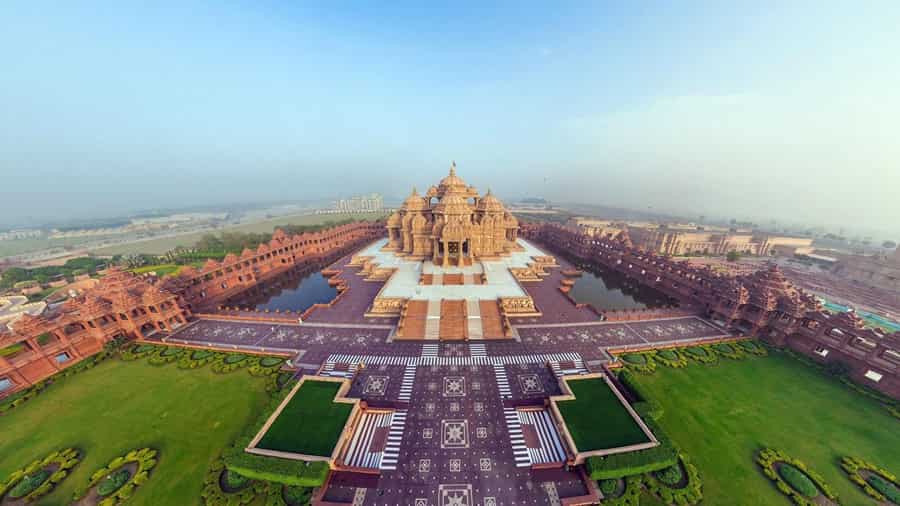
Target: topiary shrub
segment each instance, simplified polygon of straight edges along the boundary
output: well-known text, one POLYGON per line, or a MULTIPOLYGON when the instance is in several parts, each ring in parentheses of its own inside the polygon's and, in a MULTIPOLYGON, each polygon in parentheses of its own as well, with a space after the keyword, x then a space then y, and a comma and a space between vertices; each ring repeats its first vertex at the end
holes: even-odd
POLYGON ((698 504, 702 499, 702 483, 697 469, 685 455, 680 455, 680 460, 678 464, 654 473, 648 474, 644 482, 650 492, 660 498, 665 504, 691 505, 698 504))
POLYGON ((283 359, 276 357, 264 357, 260 359, 259 364, 261 367, 266 368, 274 367, 282 364, 283 359))
POLYGON ((794 489, 806 497, 813 498, 818 496, 819 492, 814 483, 808 478, 806 474, 790 464, 782 463, 776 467, 778 474, 794 489))
POLYGON ((49 478, 51 474, 49 471, 43 469, 25 476, 8 491, 7 497, 14 499, 22 498, 33 492, 49 478))
POLYGON ((106 476, 97 486, 97 492, 99 496, 103 497, 107 496, 120 489, 131 477, 131 472, 127 469, 121 468, 106 476))
POLYGON ((643 486, 643 479, 641 475, 635 475, 624 478, 625 487, 619 496, 605 498, 601 503, 605 506, 639 506, 641 494, 643 486))
POLYGON ((712 346, 716 353, 727 358, 738 360, 746 356, 746 354, 741 347, 733 345, 729 343, 719 343, 712 346))
POLYGON ((680 353, 674 349, 663 349, 657 351, 655 357, 654 357, 656 361, 661 363, 666 366, 676 368, 686 367, 688 364, 688 360, 680 353))
POLYGON ((765 356, 769 354, 766 348, 755 340, 750 339, 740 340, 737 344, 746 352, 759 356, 765 356))
POLYGON ((151 448, 143 448, 130 451, 125 455, 114 458, 108 465, 97 470, 92 474, 87 485, 75 491, 73 495, 73 501, 77 501, 86 496, 89 490, 97 486, 97 495, 104 498, 97 505, 113 506, 130 498, 136 489, 148 479, 150 470, 157 464, 156 457, 159 453, 151 448), (129 464, 133 464, 137 467, 134 473, 124 467, 129 464))
POLYGON ((228 353, 224 359, 224 363, 229 364, 234 364, 246 360, 247 356, 243 354, 237 353, 228 353))
POLYGON ((630 353, 622 355, 621 358, 628 368, 645 374, 652 373, 657 368, 653 357, 656 353, 652 352, 646 352, 644 353, 630 353))
POLYGON ((849 479, 861 487, 865 493, 879 501, 890 501, 896 504, 900 504, 899 498, 896 494, 900 489, 900 482, 897 477, 886 470, 870 462, 854 457, 843 457, 840 465, 847 475, 849 479))
POLYGON ((604 497, 611 497, 618 491, 619 483, 619 479, 606 479, 598 481, 599 488, 604 497))
POLYGON ((684 476, 680 465, 674 465, 654 473, 655 477, 665 484, 671 486, 676 486, 683 480, 684 476))
POLYGON ((313 489, 306 487, 284 486, 282 494, 285 502, 290 506, 299 506, 308 504, 312 496, 313 489))
POLYGON ((80 460, 79 452, 74 447, 50 453, 43 458, 32 462, 26 466, 10 474, 4 482, 0 482, 0 499, 5 495, 11 499, 23 499, 27 502, 32 502, 48 493, 68 476, 70 470, 78 464, 80 460))
POLYGON ((812 498, 818 497, 820 493, 832 501, 837 502, 837 496, 820 475, 807 468, 803 462, 789 457, 779 450, 767 448, 760 451, 757 456, 756 462, 762 469, 764 474, 772 480, 780 491, 789 497, 799 506, 812 506, 817 504, 812 498))
POLYGON ((684 350, 688 357, 698 362, 709 364, 716 363, 718 360, 715 353, 711 352, 705 346, 696 346, 685 348, 684 350))

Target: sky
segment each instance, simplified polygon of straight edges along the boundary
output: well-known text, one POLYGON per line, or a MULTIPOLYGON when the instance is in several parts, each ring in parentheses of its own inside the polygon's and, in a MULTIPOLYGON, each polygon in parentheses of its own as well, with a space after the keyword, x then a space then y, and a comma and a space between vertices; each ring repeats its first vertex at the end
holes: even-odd
POLYGON ((280 200, 321 199, 377 191, 395 199, 439 181, 453 159, 466 182, 510 200, 527 196, 667 212, 863 229, 889 238, 900 235, 900 2, 523 2, 496 3, 476 2, 329 2, 263 1, 47 2, 33 0, 0 2, 0 222, 100 216, 151 208, 280 200))

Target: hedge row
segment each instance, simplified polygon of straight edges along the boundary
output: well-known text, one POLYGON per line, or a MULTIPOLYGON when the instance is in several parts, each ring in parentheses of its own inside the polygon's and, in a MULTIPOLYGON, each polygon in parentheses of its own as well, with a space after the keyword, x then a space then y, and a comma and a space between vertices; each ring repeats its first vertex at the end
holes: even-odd
POLYGON ((679 456, 679 452, 675 445, 661 429, 652 418, 648 417, 643 419, 660 444, 654 447, 630 452, 603 456, 591 456, 586 461, 586 467, 592 480, 612 479, 658 471, 677 464, 679 456))
POLYGON ((279 501, 280 491, 280 485, 271 484, 266 482, 251 480, 245 477, 246 483, 229 491, 222 488, 221 483, 225 473, 241 476, 227 470, 222 459, 216 459, 205 476, 203 489, 201 496, 205 505, 210 506, 237 506, 249 504, 261 496, 266 496, 266 505, 275 506, 285 506, 284 500, 279 501))
POLYGON ((10 474, 4 482, 0 484, 0 498, 6 496, 10 499, 23 499, 27 502, 32 502, 50 492, 56 485, 67 477, 71 469, 80 462, 80 456, 78 450, 71 448, 54 452, 41 459, 35 460, 25 467, 10 474))
POLYGON ((888 500, 896 504, 900 504, 900 483, 896 476, 872 463, 858 458, 846 456, 842 459, 841 466, 848 475, 849 479, 861 487, 865 493, 879 501, 884 501, 888 500), (868 471, 869 479, 863 477, 861 471, 868 471), (880 481, 876 479, 880 477, 880 481))
POLYGON ((689 363, 688 359, 678 350, 669 348, 670 349, 665 349, 657 350, 655 357, 654 357, 657 362, 659 362, 668 367, 677 368, 681 368, 686 367, 689 363))
POLYGON ((756 462, 762 469, 764 474, 774 482, 777 488, 799 506, 813 506, 818 503, 812 500, 817 494, 811 494, 809 489, 802 479, 798 475, 804 476, 815 488, 829 499, 836 502, 838 496, 825 482, 821 476, 807 468, 803 462, 789 457, 779 450, 767 448, 760 451, 757 456, 756 462), (787 470, 781 471, 775 468, 783 465, 793 466, 794 471, 787 470))
MULTIPOLYGON (((269 417, 278 407, 290 390, 279 390, 280 394, 271 397, 267 406, 261 410, 255 423, 249 425, 232 446, 223 453, 224 464, 228 469, 251 479, 272 482, 301 487, 315 487, 323 484, 328 476, 329 468, 328 463, 323 461, 308 462, 270 457, 252 454, 245 451, 256 434, 258 428, 262 426, 269 417)), ((270 375, 277 380, 278 374, 270 375)))
POLYGON ((648 352, 634 353, 627 353, 620 356, 624 364, 630 369, 647 374, 654 372, 656 369, 656 364, 654 359, 655 351, 646 351, 648 352))
MULTIPOLYGON (((604 498, 602 502, 603 506, 639 506, 641 493, 643 485, 643 475, 634 475, 624 478, 625 487, 621 494, 617 496, 609 496, 604 493, 604 498)), ((609 480, 612 482, 618 484, 618 480, 609 480)))
POLYGON ((89 490, 96 486, 100 493, 100 486, 109 486, 109 493, 99 502, 97 506, 113 506, 130 498, 136 488, 147 481, 150 472, 156 465, 158 452, 151 448, 143 448, 130 451, 125 455, 113 459, 108 465, 97 470, 92 474, 87 485, 76 490, 73 496, 73 501, 77 501, 86 496, 89 490), (121 480, 114 480, 113 484, 107 485, 108 481, 127 464, 133 462, 137 464, 136 472, 129 479, 121 480))
POLYGON ((724 357, 736 360, 744 358, 746 354, 742 347, 736 345, 731 343, 718 343, 710 346, 718 354, 724 357))
POLYGON ((645 388, 635 378, 631 371, 626 369, 620 372, 618 376, 619 381, 639 400, 631 405, 643 418, 648 417, 658 421, 664 413, 663 407, 649 395, 645 388))

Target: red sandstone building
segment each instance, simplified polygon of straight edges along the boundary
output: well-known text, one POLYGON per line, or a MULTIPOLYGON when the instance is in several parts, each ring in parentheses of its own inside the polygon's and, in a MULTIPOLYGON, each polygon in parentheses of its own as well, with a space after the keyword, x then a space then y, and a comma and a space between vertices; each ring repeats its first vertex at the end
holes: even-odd
POLYGON ((896 398, 900 398, 900 332, 886 334, 874 329, 864 327, 862 321, 852 313, 834 314, 823 310, 816 299, 793 286, 775 266, 750 275, 734 278, 721 275, 706 267, 697 267, 662 256, 637 250, 626 241, 588 236, 575 228, 557 225, 528 223, 521 226, 522 236, 541 242, 550 249, 569 254, 584 262, 591 263, 615 270, 678 299, 685 305, 695 306, 697 311, 737 333, 758 336, 773 345, 792 349, 825 364, 839 363, 848 369, 851 377, 859 383, 872 387, 896 398))
POLYGON ((314 264, 349 252, 363 244, 384 235, 384 223, 361 222, 290 236, 278 229, 269 243, 262 244, 255 250, 245 249, 240 256, 230 254, 220 262, 210 260, 200 269, 186 268, 179 275, 156 282, 114 269, 101 279, 98 285, 38 317, 23 315, 8 329, 0 329, 0 348, 12 352, 0 357, 0 396, 9 394, 38 382, 101 350, 104 344, 117 337, 140 339, 151 333, 171 331, 186 323, 196 309, 207 310, 214 308, 229 296, 236 294, 278 274, 295 267, 314 264))

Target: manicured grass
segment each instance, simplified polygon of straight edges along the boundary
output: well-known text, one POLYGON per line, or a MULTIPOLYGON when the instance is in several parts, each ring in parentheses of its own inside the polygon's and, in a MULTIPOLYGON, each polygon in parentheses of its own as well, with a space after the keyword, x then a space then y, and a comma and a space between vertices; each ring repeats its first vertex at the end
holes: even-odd
POLYGON ((296 392, 256 446, 265 449, 319 456, 330 456, 352 409, 352 404, 332 402, 341 384, 336 382, 313 381, 307 380, 296 392))
POLYGON ((137 488, 129 506, 166 504, 198 505, 205 473, 211 463, 255 418, 268 401, 264 380, 241 373, 218 375, 207 369, 183 370, 173 367, 155 367, 144 361, 127 362, 111 359, 89 370, 59 381, 38 396, 0 418, 0 478, 50 452, 72 446, 83 451, 83 460, 55 490, 40 501, 41 505, 65 505, 70 503, 75 488, 87 483, 92 472, 134 448, 151 447, 159 450, 159 461, 147 482, 137 488))
POLYGON ((579 451, 600 450, 647 442, 647 437, 613 392, 602 378, 585 379, 568 381, 568 384, 576 398, 575 400, 560 402, 558 406, 579 451))
POLYGON ((857 394, 838 382, 784 355, 773 354, 768 357, 752 357, 737 361, 722 361, 716 366, 697 364, 682 369, 660 368, 652 375, 642 375, 636 378, 654 400, 663 405, 665 413, 659 423, 669 436, 692 458, 703 478, 704 503, 738 505, 787 504, 785 498, 758 469, 754 461, 755 454, 762 447, 779 448, 820 474, 839 496, 842 504, 872 504, 871 499, 846 477, 838 465, 844 455, 855 455, 876 463, 894 473, 900 472, 900 424, 879 405, 857 394))

